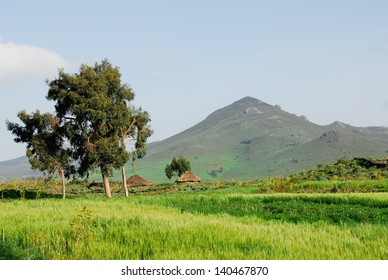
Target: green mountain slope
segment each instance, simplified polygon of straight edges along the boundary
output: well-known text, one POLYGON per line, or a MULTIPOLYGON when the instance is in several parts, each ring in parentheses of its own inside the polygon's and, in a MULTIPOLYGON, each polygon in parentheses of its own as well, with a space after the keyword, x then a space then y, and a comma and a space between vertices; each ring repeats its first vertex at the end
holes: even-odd
POLYGON ((319 164, 330 163, 334 163, 339 159, 343 158, 366 157, 382 157, 387 155, 388 143, 384 145, 378 141, 373 140, 361 134, 350 131, 338 129, 329 131, 324 133, 318 138, 303 144, 288 148, 278 152, 265 156, 259 161, 255 159, 246 163, 241 166, 241 170, 249 170, 252 166, 259 167, 257 171, 260 175, 265 177, 270 176, 284 176, 293 173, 305 170, 306 171, 315 167, 319 164))
POLYGON ((150 145, 147 156, 136 163, 137 168, 136 172, 156 182, 165 181, 164 167, 174 156, 183 155, 190 160, 194 172, 204 179, 232 179, 245 179, 257 177, 280 176, 303 170, 314 168, 317 164, 327 162, 335 162, 340 158, 348 158, 358 156, 374 156, 381 157, 387 155, 388 145, 388 128, 357 128, 338 122, 325 126, 320 126, 310 122, 302 116, 297 116, 284 111, 278 106, 273 106, 251 97, 246 97, 209 115, 206 119, 194 126, 172 137, 150 145))

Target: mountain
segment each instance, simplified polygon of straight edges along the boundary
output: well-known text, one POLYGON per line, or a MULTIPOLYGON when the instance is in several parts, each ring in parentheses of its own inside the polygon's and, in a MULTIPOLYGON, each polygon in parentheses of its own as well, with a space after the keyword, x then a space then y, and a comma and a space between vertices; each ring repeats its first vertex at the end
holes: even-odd
POLYGON ((26 156, 22 156, 14 159, 1 162, 0 163, 0 181, 7 181, 13 179, 26 179, 30 178, 43 177, 42 173, 41 172, 37 172, 31 169, 30 165, 26 156))
POLYGON ((349 158, 357 156, 374 157, 382 157, 387 155, 388 147, 388 128, 380 127, 358 128, 339 122, 325 126, 321 126, 308 121, 305 117, 292 114, 282 110, 279 106, 273 106, 251 97, 246 97, 209 115, 206 119, 194 126, 180 133, 162 141, 150 144, 146 158, 136 161, 137 172, 156 182, 165 180, 164 169, 165 165, 170 162, 173 156, 184 155, 191 163, 194 172, 198 174, 202 179, 229 179, 233 178, 244 179, 259 177, 280 176, 303 170, 308 170, 321 163, 335 162, 341 158, 349 158))
MULTIPOLYGON (((136 173, 154 182, 162 182, 167 180, 164 171, 166 164, 170 163, 174 156, 183 155, 190 161, 193 171, 203 179, 247 179, 251 178, 287 175, 291 173, 314 168, 321 163, 333 163, 341 158, 364 157, 383 157, 388 155, 388 128, 382 127, 371 127, 361 128, 338 122, 325 126, 321 126, 308 121, 305 117, 292 114, 285 111, 278 106, 271 105, 251 97, 246 97, 214 112, 201 122, 186 130, 162 141, 149 143, 146 157, 136 161, 136 173)), ((0 179, 4 177, 4 167, 16 170, 18 159, 15 163, 11 161, 6 164, 0 163, 0 179)), ((131 168, 129 163, 126 171, 130 173, 131 168)), ((114 177, 119 178, 119 172, 114 177)))

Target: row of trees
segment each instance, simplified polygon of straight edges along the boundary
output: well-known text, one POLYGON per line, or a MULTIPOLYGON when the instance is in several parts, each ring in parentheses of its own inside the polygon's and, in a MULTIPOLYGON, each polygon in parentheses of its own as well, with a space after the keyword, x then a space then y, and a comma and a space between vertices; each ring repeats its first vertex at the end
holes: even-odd
POLYGON ((65 197, 65 179, 72 176, 87 177, 95 168, 100 168, 106 197, 112 197, 109 178, 114 169, 122 168, 122 179, 126 197, 128 194, 124 166, 131 157, 133 161, 144 156, 147 148, 147 138, 153 133, 149 126, 150 117, 147 112, 133 106, 134 92, 127 84, 122 84, 119 69, 113 66, 107 59, 93 66, 81 65, 79 73, 69 74, 60 69, 58 77, 51 81, 46 81, 49 88, 46 98, 55 102, 55 113, 42 113, 38 110, 30 114, 24 111, 19 112, 18 116, 22 124, 6 121, 7 128, 16 136, 15 141, 26 143, 27 147, 26 154, 32 167, 52 175, 57 172, 61 175, 63 199, 65 197), (130 147, 126 147, 129 142, 130 147))

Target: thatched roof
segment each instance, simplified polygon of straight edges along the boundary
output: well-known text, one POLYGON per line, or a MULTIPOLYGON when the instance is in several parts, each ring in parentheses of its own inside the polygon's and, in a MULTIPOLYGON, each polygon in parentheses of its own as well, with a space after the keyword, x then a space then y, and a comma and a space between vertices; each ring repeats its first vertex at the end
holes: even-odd
POLYGON ((197 183, 201 181, 201 178, 200 178, 190 171, 187 171, 181 175, 176 181, 178 183, 189 183, 189 182, 193 183, 197 183))
POLYGON ((152 186, 153 184, 153 183, 145 179, 139 175, 136 174, 127 179, 127 185, 130 186, 152 186))

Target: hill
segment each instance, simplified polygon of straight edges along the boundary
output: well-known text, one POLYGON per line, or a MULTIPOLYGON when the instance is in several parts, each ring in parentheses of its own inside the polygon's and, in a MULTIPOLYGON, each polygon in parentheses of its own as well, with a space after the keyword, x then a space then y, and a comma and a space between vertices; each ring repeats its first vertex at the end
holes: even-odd
MULTIPOLYGON (((283 176, 293 173, 314 168, 320 163, 333 163, 342 158, 365 157, 383 157, 387 155, 388 149, 388 128, 382 127, 355 127, 339 122, 324 126, 318 125, 308 121, 305 117, 292 114, 282 110, 280 106, 274 106, 251 97, 246 97, 214 112, 199 123, 190 128, 167 139, 149 144, 146 157, 136 161, 136 172, 156 183, 166 181, 164 169, 174 156, 184 155, 191 163, 193 171, 203 179, 240 179, 263 178, 273 176, 283 176)), ((23 160, 17 160, 0 163, 0 179, 15 177, 33 176, 30 173, 23 173, 26 167, 20 164, 23 160)), ((131 169, 129 163, 127 169, 129 174, 131 169)), ((24 163, 28 166, 28 162, 24 157, 24 163)), ((120 176, 117 171, 116 178, 120 176)))
POLYGON ((0 163, 0 181, 5 181, 13 179, 26 179, 38 177, 43 177, 43 176, 41 172, 37 172, 31 169, 30 165, 26 156, 22 156, 14 159, 1 162, 0 163))
POLYGON ((156 182, 165 181, 164 167, 174 156, 183 155, 191 162, 193 170, 203 179, 248 179, 258 177, 282 176, 303 170, 308 170, 321 163, 333 163, 342 158, 365 157, 382 157, 387 155, 388 147, 388 128, 379 127, 359 128, 338 122, 325 126, 321 126, 308 121, 305 117, 292 114, 282 110, 279 106, 273 106, 252 97, 246 97, 209 115, 206 119, 194 126, 170 138, 151 144, 146 157, 136 163, 137 167, 137 172, 156 182))

